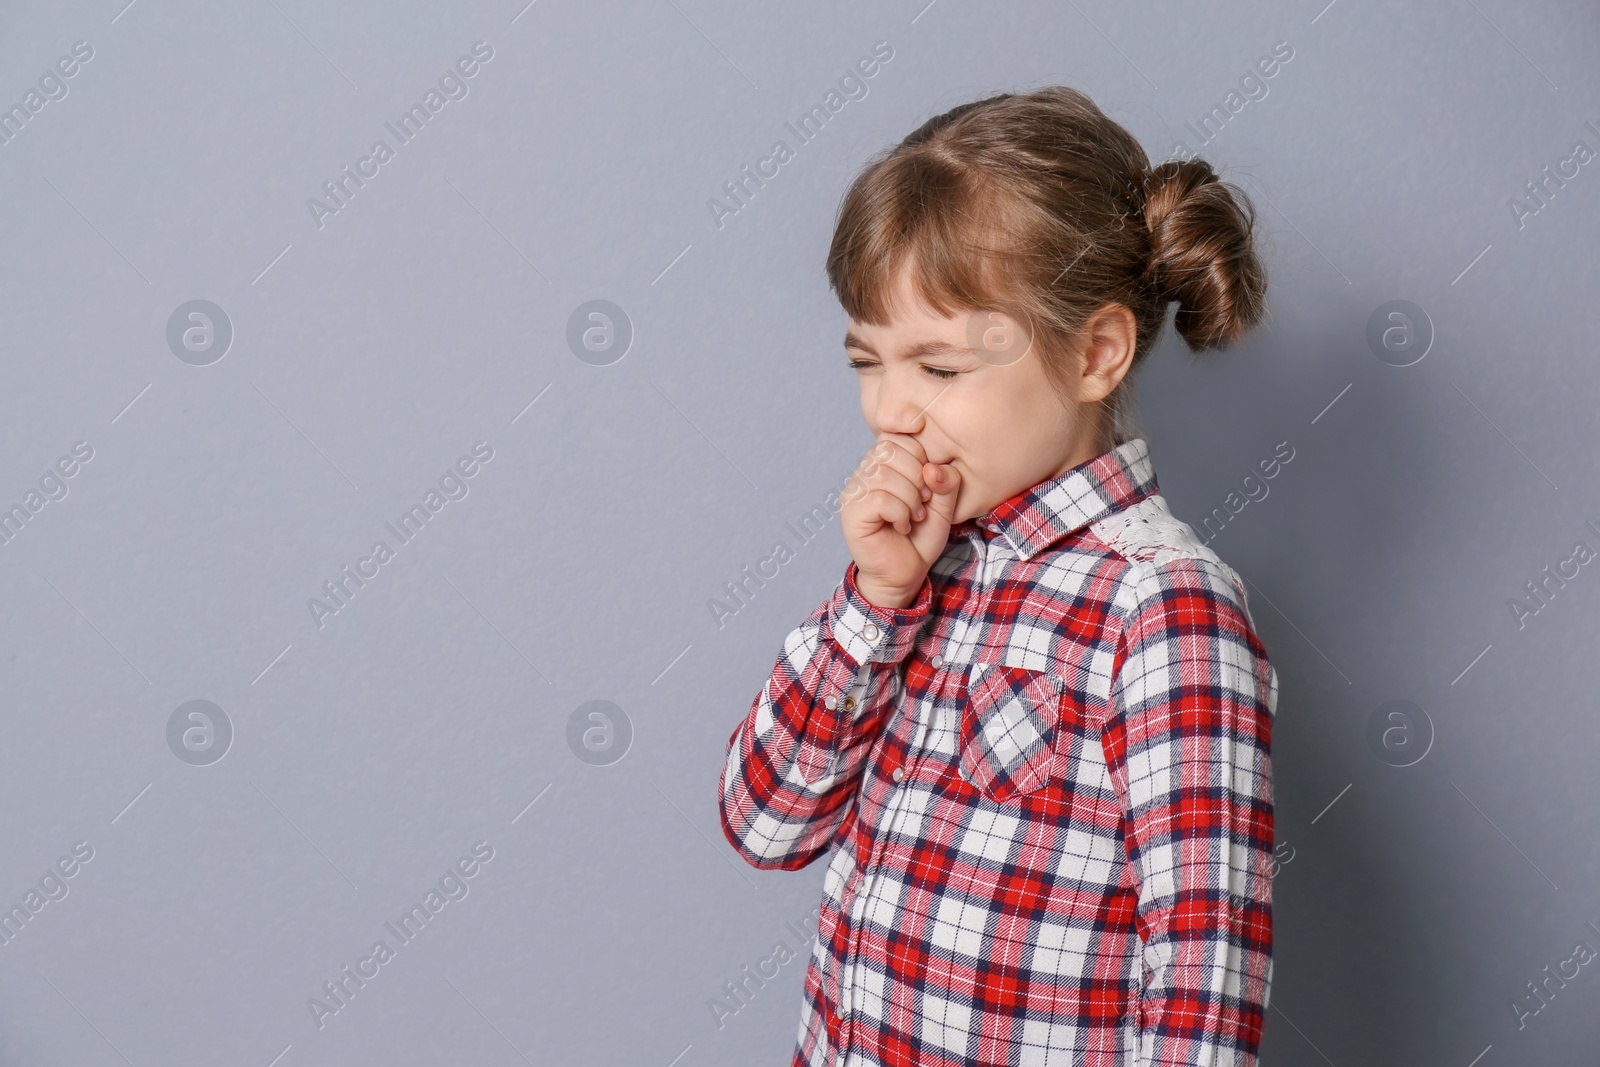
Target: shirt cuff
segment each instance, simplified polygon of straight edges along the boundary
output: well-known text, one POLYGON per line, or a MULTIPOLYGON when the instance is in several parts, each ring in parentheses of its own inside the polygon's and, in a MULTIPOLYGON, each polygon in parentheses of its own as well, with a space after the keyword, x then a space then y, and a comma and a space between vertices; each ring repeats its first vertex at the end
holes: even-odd
POLYGON ((834 639, 857 664, 868 662, 897 663, 909 654, 929 613, 931 605, 931 581, 925 576, 914 602, 902 609, 884 608, 868 601, 857 586, 857 564, 853 559, 848 566, 844 578, 830 602, 831 631, 834 639))

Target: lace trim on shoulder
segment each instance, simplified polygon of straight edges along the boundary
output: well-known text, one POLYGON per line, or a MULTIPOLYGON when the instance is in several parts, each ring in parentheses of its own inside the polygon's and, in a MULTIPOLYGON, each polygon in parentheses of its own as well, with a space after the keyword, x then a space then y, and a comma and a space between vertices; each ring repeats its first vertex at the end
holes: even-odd
POLYGON ((1188 524, 1172 516, 1161 496, 1157 494, 1092 523, 1091 528, 1106 544, 1128 559, 1160 565, 1175 559, 1194 558, 1217 559, 1215 553, 1199 539, 1188 524))

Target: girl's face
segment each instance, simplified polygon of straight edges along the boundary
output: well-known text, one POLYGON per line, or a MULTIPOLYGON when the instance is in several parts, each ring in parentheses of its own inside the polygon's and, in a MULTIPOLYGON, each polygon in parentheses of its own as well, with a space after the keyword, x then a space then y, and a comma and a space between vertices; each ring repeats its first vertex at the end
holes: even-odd
POLYGON ((1117 349, 1120 338, 1131 351, 1132 335, 1115 328, 1109 347, 1099 333, 1087 348, 1089 372, 1073 376, 1075 398, 1064 401, 1047 380, 1040 357, 1012 320, 997 313, 964 313, 942 317, 911 291, 909 270, 901 270, 891 306, 898 310, 889 325, 874 326, 851 319, 845 345, 851 366, 857 370, 863 416, 875 439, 886 433, 907 434, 920 443, 930 464, 952 463, 962 477, 953 522, 980 517, 1009 498, 1100 454, 1091 405, 1110 392, 1127 368, 1128 357, 1117 349))

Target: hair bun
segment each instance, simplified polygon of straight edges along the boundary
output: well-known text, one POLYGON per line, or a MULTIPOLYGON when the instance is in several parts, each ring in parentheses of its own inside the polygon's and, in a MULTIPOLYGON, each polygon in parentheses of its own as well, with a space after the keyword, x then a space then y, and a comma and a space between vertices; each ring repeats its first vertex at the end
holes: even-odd
POLYGON ((1254 209, 1242 189, 1220 180, 1210 164, 1202 159, 1169 160, 1150 169, 1144 179, 1145 219, 1150 235, 1150 258, 1143 283, 1164 302, 1177 301, 1180 306, 1174 318, 1174 328, 1192 350, 1228 347, 1264 317, 1267 276, 1254 248, 1254 209))

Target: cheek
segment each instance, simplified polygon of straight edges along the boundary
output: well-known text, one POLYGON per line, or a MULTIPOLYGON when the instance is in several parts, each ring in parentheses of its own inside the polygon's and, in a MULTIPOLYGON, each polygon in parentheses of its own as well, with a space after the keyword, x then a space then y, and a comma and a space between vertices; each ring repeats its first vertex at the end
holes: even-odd
POLYGON ((959 426, 952 423, 953 411, 945 413, 944 423, 954 441, 959 442, 964 479, 961 497, 972 502, 987 497, 1017 481, 1038 458, 1039 420, 1044 417, 1033 397, 993 396, 984 405, 962 409, 959 426))
POLYGON ((980 474, 998 464, 1004 465, 1008 454, 1016 447, 1018 434, 1026 425, 1019 420, 1027 417, 1026 409, 1003 395, 986 395, 963 398, 965 402, 941 413, 940 424, 974 472, 980 474))

